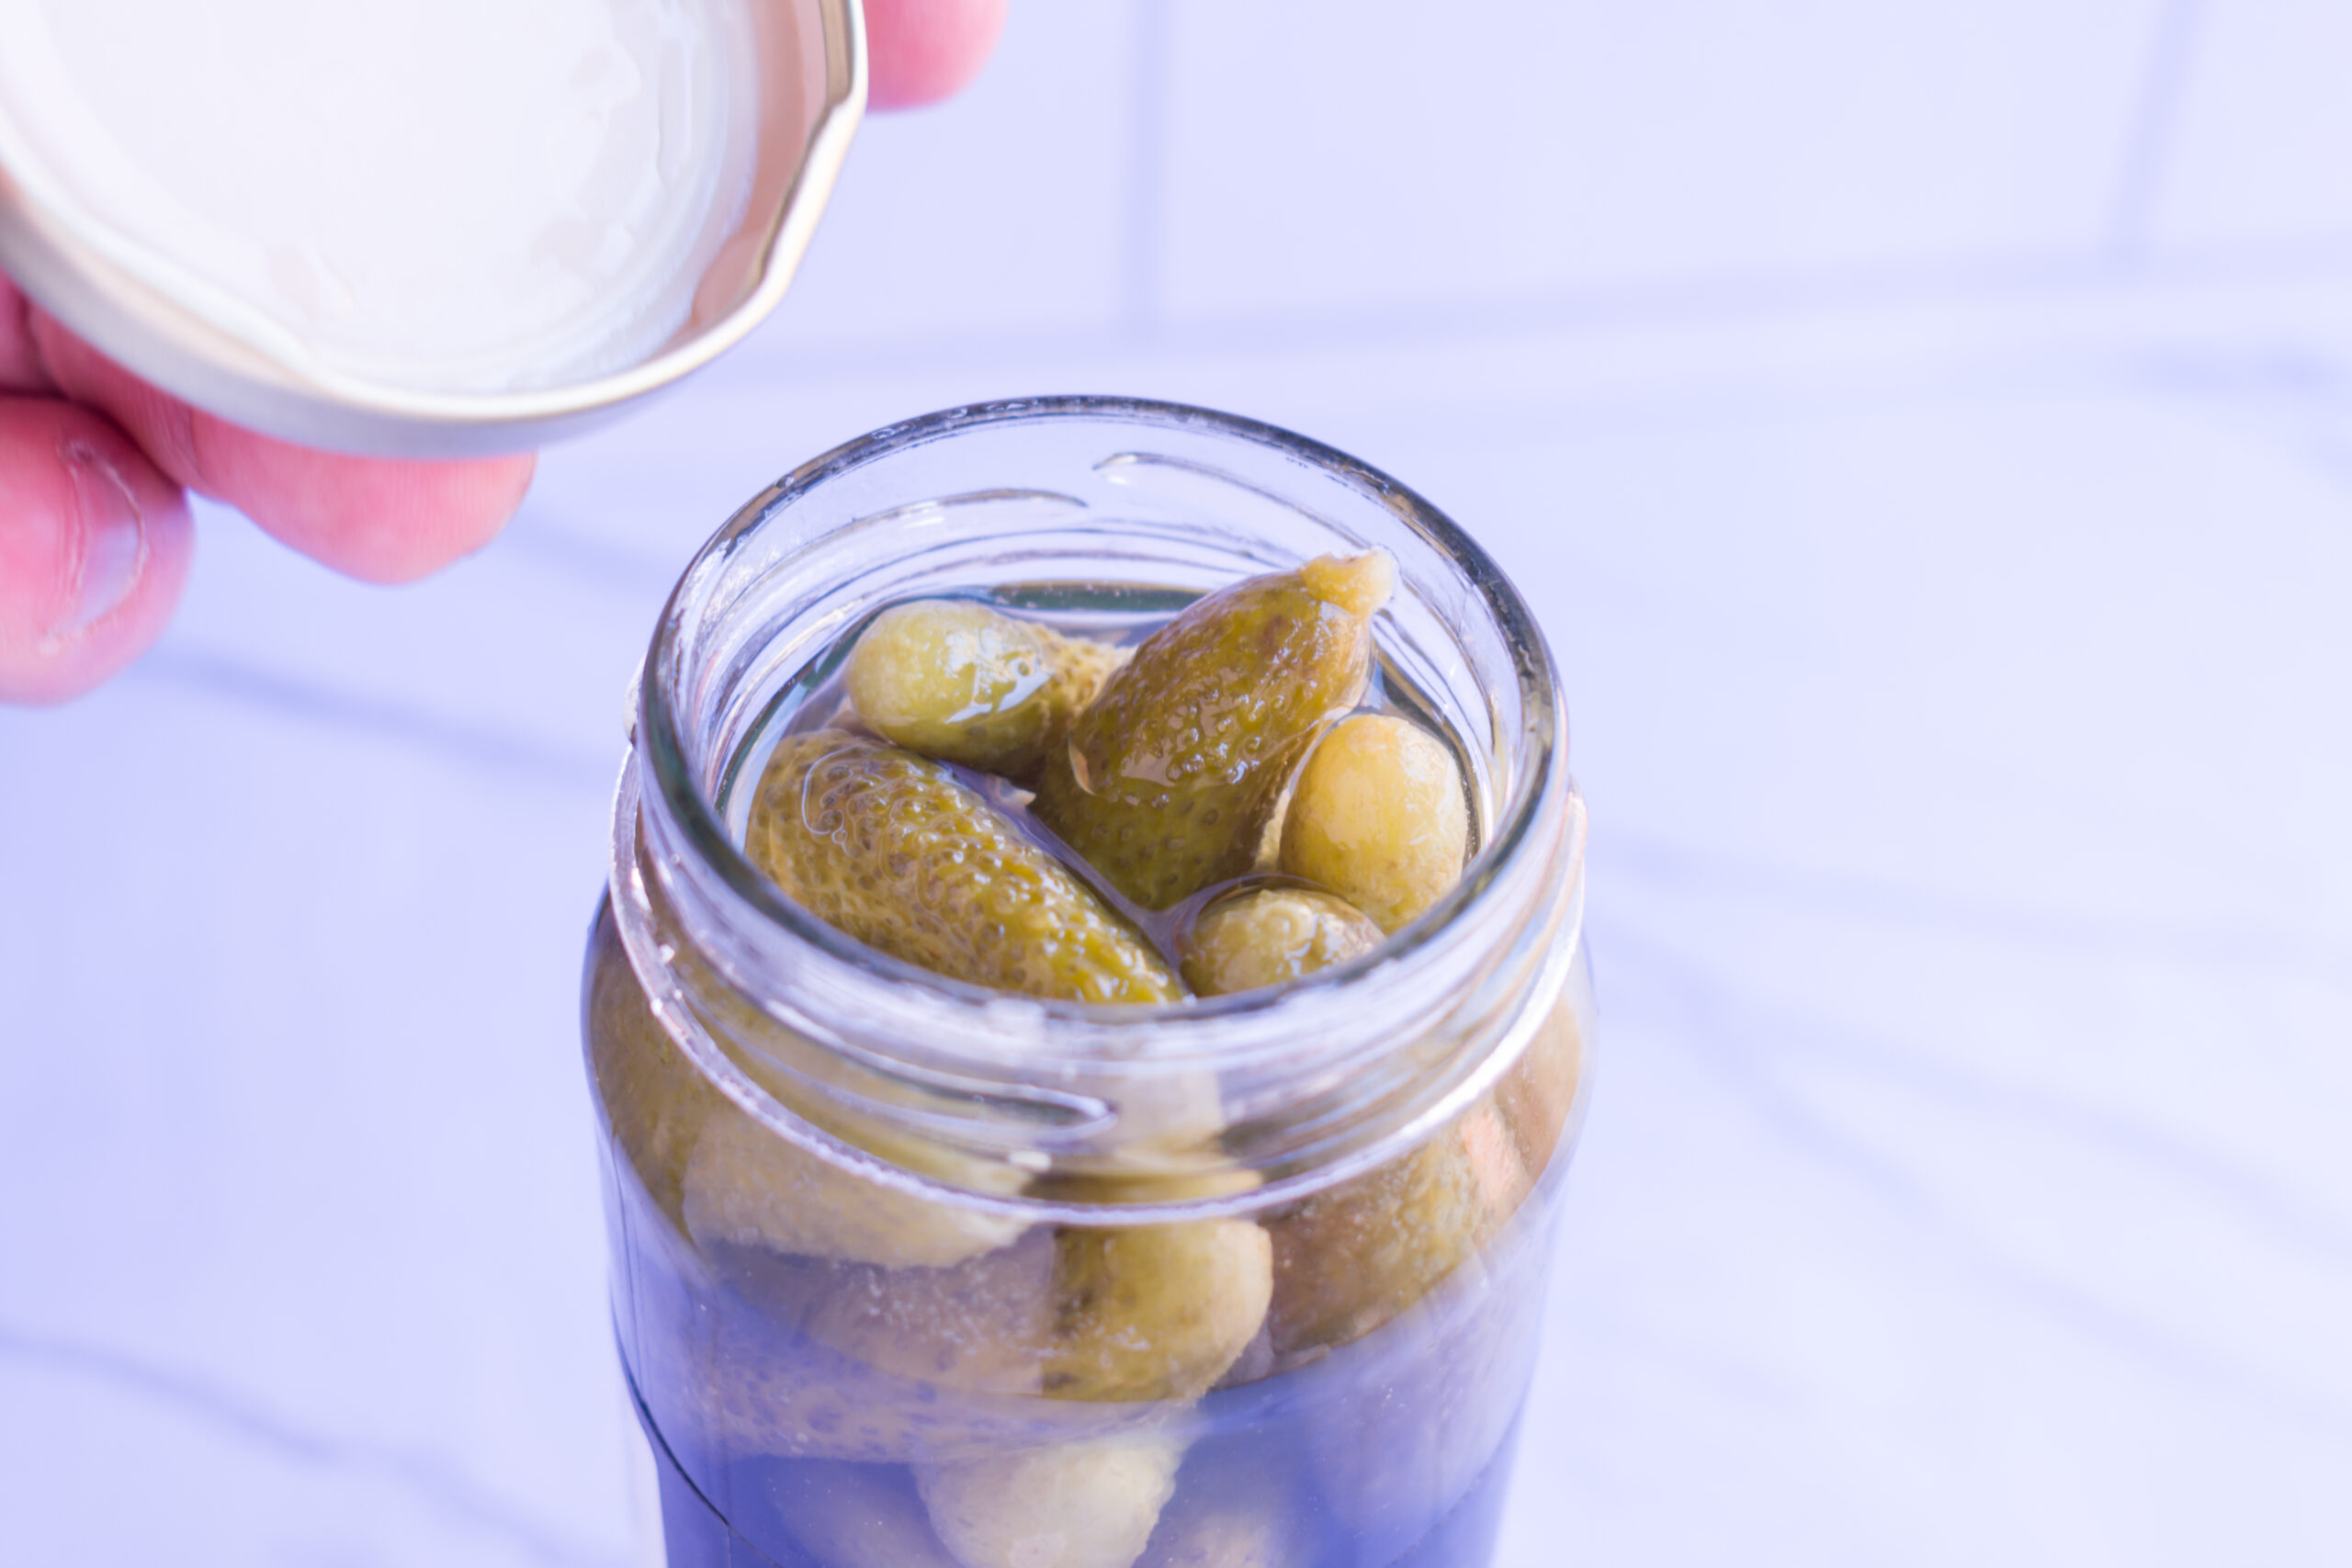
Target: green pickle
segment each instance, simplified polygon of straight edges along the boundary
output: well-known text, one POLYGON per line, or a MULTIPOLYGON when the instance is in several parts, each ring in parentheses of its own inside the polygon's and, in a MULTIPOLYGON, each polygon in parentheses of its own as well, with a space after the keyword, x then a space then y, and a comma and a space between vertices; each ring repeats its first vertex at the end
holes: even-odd
MULTIPOLYGON (((687 1157, 681 1185, 681 1213, 687 1233, 703 1245, 762 1246, 785 1254, 903 1267, 946 1267, 1005 1246, 1025 1228, 1020 1220, 943 1204, 886 1187, 818 1158, 739 1113, 709 1121, 687 1157)), ((1019 1171, 971 1162, 957 1169, 967 1186, 1012 1197, 1024 1182, 1019 1171)), ((947 1162, 909 1140, 898 1149, 899 1162, 929 1175, 948 1175, 947 1162)))
POLYGON ((713 1117, 732 1111, 722 1094, 702 1074, 655 1018, 639 979, 620 946, 609 915, 602 915, 594 929, 583 1006, 592 1081, 620 1156, 620 1172, 640 1189, 672 1231, 684 1233, 683 1191, 685 1169, 696 1142, 713 1117))
POLYGON ((963 1568, 1131 1568, 1143 1552, 1171 1495, 1185 1447, 1181 1438, 1163 1432, 1143 1432, 956 1464, 917 1466, 917 1485, 936 1533, 963 1568))
POLYGON ((1395 565, 1385 552, 1318 558, 1294 571, 1252 578, 1202 598, 1145 640, 1071 727, 1067 748, 1048 761, 1035 805, 1037 817, 1128 898, 1148 909, 1165 909, 1194 892, 1250 871, 1287 776, 1320 728, 1355 705, 1364 694, 1371 652, 1370 618, 1393 590, 1395 565))
MULTIPOLYGON (((1079 1225, 1023 1214, 1020 1199, 1083 1205, 1218 1200, 1256 1187, 1260 1174, 1230 1156, 1217 1073, 1168 1074, 1121 1104, 1127 1134, 1115 1156, 985 1160, 912 1134, 823 1124, 875 1159, 984 1201, 883 1181, 757 1122, 707 1080, 655 1017, 607 919, 597 929, 585 1001, 593 1078, 610 1135, 616 1218, 633 1268, 615 1301, 634 1387, 673 1461, 761 1552, 818 1568, 1363 1568, 1445 1561, 1457 1523, 1518 1407, 1541 1249, 1511 1224, 1555 1158, 1582 1065, 1575 1012, 1564 1004, 1492 1093, 1422 1144, 1378 1168, 1250 1216, 1079 1225)), ((1394 587, 1395 563, 1374 551, 1321 558, 1204 595, 1128 649, 966 599, 910 600, 873 617, 841 667, 842 705, 809 699, 766 757, 744 819, 744 853, 785 897, 857 943, 953 980, 1035 998, 1159 1007, 1278 987, 1373 953, 1458 880, 1471 842, 1468 798, 1453 752, 1430 730, 1374 705, 1372 619, 1394 587)), ((771 1089, 804 1114, 787 1074, 771 1089)))
POLYGON ((1083 881, 938 763, 902 748, 835 730, 787 737, 775 750, 761 780, 747 835, 750 857, 793 898, 831 925, 885 953, 952 977, 1030 996, 1111 1003, 1170 1001, 1183 994, 1163 956, 1083 881))
POLYGON ((1274 1258, 1274 1287, 1269 1319, 1272 1348, 1279 1359, 1351 1343, 1404 1313, 1459 1268, 1473 1261, 1528 1191, 1532 1180, 1496 1110, 1484 1105, 1410 1154, 1364 1176, 1317 1193, 1268 1219, 1274 1258))
POLYGON ((984 1394, 1035 1396, 1045 1392, 1046 1364, 1054 1352, 1057 1309, 1055 1236, 1049 1228, 1036 1227, 1010 1245, 944 1268, 897 1268, 772 1258, 749 1260, 736 1277, 766 1314, 856 1364, 908 1384, 984 1394))
POLYGON ((1182 976, 1197 995, 1207 996, 1234 994, 1293 981, 1374 951, 1384 938, 1379 927, 1353 906, 1337 896, 1310 889, 1285 886, 1255 889, 1216 902, 1200 916, 1183 942, 1182 976))
MULTIPOLYGON (((615 947, 592 971, 587 1001, 594 1078, 630 1169, 673 1227, 704 1245, 766 1246, 781 1252, 886 1264, 947 1264, 1003 1245, 1025 1228, 1018 1221, 941 1204, 856 1177, 767 1132, 741 1112, 699 1072, 653 1018, 637 977, 615 947)), ((1012 1195, 1022 1183, 1017 1171, 946 1160, 908 1141, 895 1150, 901 1163, 970 1188, 1012 1195)))
POLYGON ((1046 1372, 1046 1390, 1058 1398, 1096 1401, 1186 1400, 1203 1393, 1240 1357, 1265 1318, 1273 1285, 1272 1247, 1268 1234, 1252 1221, 1219 1219, 1159 1225, 1063 1230, 1058 1239, 1057 1352, 1046 1372))
POLYGON ((1325 885, 1392 933, 1422 912, 1458 881, 1468 845, 1468 808, 1459 768, 1444 744, 1425 729, 1395 715, 1369 714, 1345 719, 1322 739, 1300 773, 1283 824, 1278 860, 1283 872, 1325 885))
POLYGON ((1126 650, 1087 638, 1072 637, 969 600, 924 600, 896 605, 876 616, 854 645, 845 669, 846 692, 859 717, 880 737, 924 755, 1026 782, 1033 781, 1126 650))
POLYGON ((1249 1221, 1212 1220, 1156 1226, 1035 1228, 1013 1243, 943 1268, 892 1268, 799 1258, 761 1258, 735 1275, 768 1314, 865 1367, 917 1383, 967 1391, 1107 1403, 1191 1399, 1207 1390, 1243 1352, 1263 1323, 1273 1287, 1272 1246, 1265 1231, 1249 1221))

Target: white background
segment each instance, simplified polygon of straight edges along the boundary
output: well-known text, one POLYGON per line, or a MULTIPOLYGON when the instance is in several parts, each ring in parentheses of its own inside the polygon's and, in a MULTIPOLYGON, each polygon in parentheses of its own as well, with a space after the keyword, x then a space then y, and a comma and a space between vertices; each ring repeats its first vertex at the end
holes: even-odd
POLYGON ((2352 1562, 2352 9, 2324 0, 1018 0, 1001 57, 966 100, 867 127, 799 285, 755 342, 632 423, 555 454, 504 540, 418 590, 349 585, 209 510, 187 609, 156 653, 98 696, 0 724, 0 1560, 28 1564, 625 1564, 646 1527, 612 1355, 574 1006, 629 672, 684 557, 743 497, 815 452, 895 417, 990 395, 1114 390, 1231 407, 1354 450, 1429 495, 1489 544, 1540 608, 1563 670, 1594 828, 1589 918, 1606 1034, 1505 1541, 1505 1564, 2291 1564, 2352 1562))

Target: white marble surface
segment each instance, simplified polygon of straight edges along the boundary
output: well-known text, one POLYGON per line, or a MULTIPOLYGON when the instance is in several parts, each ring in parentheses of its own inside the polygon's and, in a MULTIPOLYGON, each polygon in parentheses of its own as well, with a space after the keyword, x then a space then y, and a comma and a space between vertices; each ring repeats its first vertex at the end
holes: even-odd
POLYGON ((647 1527, 613 1367, 573 1007, 627 678, 676 568, 738 501, 798 459, 889 418, 984 395, 1106 389, 1210 402, 1288 423, 1389 468, 1484 537, 1538 604, 1563 668, 1595 827, 1590 921, 1607 1032, 1505 1544, 1506 1564, 2329 1564, 2352 1548, 2352 183, 2344 11, 2330 0, 1792 0, 1489 6, 1474 35, 1404 0, 1019 0, 1002 59, 963 104, 870 127, 793 300, 754 344, 637 422, 557 454, 505 539, 429 585, 395 593, 343 583, 209 512, 186 613, 156 653, 106 693, 0 725, 0 1562, 89 1564, 625 1564, 647 1527))

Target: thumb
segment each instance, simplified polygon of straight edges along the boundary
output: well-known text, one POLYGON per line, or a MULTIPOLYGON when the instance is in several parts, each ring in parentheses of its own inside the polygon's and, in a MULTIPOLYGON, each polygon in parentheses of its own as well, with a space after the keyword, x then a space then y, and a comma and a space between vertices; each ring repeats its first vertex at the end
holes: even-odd
POLYGON ((945 99, 967 85, 986 62, 1003 30, 1008 0, 865 0, 864 10, 868 39, 870 107, 878 109, 915 107, 945 99))
POLYGON ((162 632, 183 585, 192 547, 192 524, 184 497, 113 423, 93 412, 52 400, 0 397, 0 702, 56 703, 88 690, 131 661, 162 632))

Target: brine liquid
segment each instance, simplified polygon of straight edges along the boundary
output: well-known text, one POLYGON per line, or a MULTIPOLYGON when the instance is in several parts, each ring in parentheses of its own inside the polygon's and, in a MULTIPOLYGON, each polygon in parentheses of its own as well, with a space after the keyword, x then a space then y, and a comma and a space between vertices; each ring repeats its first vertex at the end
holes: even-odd
MULTIPOLYGON (((782 1517, 768 1519, 764 1498, 776 1491, 777 1472, 789 1468, 791 1461, 752 1461, 747 1489, 763 1495, 747 1512, 752 1529, 763 1526, 764 1548, 741 1532, 682 1473, 648 1421, 646 1430, 657 1468, 668 1568, 913 1568, 906 1564, 850 1564, 814 1556, 798 1547, 782 1517)), ((1494 1554, 1519 1435, 1516 1423, 1464 1496, 1424 1536, 1385 1568, 1487 1568, 1494 1554)), ((1206 1563, 1199 1568, 1357 1568, 1362 1561, 1343 1536, 1324 1551, 1281 1564, 1238 1557, 1230 1563, 1206 1563)), ((909 1486, 908 1506, 920 1508, 909 1486)))
MULTIPOLYGON (((1481 1256, 1369 1335, 1287 1371, 1242 1382, 1238 1371, 1189 1408, 1163 1407, 1160 1428, 1188 1441, 1162 1524, 1243 1473, 1263 1483, 1243 1537, 1283 1540, 1283 1557, 1236 1556, 1239 1568, 1487 1568, 1506 1493, 1519 1420, 1537 1353, 1553 1214, 1563 1173, 1558 1163, 1481 1256)), ((807 1433, 808 1458, 746 1450, 712 1414, 746 1373, 731 1345, 757 1345, 764 1374, 785 1382, 870 1379, 875 1374, 776 1318, 757 1298, 730 1283, 724 1259, 708 1272, 683 1254, 639 1185, 621 1172, 616 1189, 629 1277, 619 1317, 623 1351, 660 1472, 670 1568, 955 1568, 947 1557, 896 1562, 840 1551, 844 1522, 831 1508, 814 1517, 837 1478, 852 1473, 866 1534, 883 1540, 932 1539, 912 1464, 843 1461, 825 1451, 838 1434, 807 1433), (631 1345, 660 1347, 667 1366, 647 1369, 631 1345)), ((944 1387, 912 1389, 940 1433, 1003 1418, 1004 1400, 944 1387)), ((1138 1568, 1158 1568, 1148 1549, 1138 1568)))

